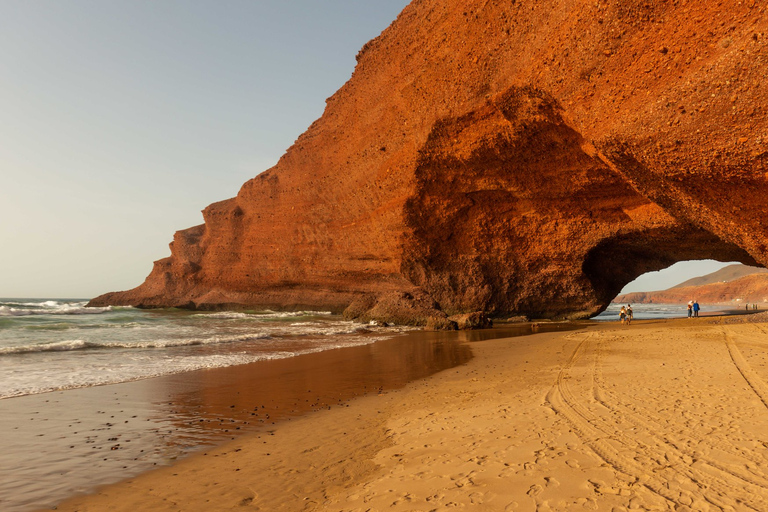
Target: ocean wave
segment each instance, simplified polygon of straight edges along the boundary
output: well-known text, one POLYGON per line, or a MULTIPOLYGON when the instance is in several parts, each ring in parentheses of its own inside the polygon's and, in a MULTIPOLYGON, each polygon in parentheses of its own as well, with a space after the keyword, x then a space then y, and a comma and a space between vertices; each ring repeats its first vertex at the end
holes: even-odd
POLYGON ((87 323, 65 322, 59 322, 57 323, 48 323, 24 325, 19 328, 28 331, 51 331, 74 330, 114 329, 128 329, 132 330, 145 329, 152 329, 156 327, 138 322, 114 323, 87 323))
POLYGON ((40 344, 6 347, 0 348, 0 355, 6 355, 83 350, 88 349, 143 349, 166 348, 190 346, 211 345, 270 339, 270 335, 266 333, 247 334, 224 336, 214 336, 206 338, 164 339, 130 342, 90 342, 83 340, 66 340, 57 342, 40 344))
POLYGON ((19 327, 25 331, 60 331, 74 329, 82 327, 71 323, 61 322, 63 323, 45 324, 38 324, 26 325, 19 327))
POLYGON ((82 305, 75 305, 65 304, 54 307, 36 308, 14 307, 7 305, 0 306, 0 316, 20 316, 43 315, 82 315, 101 314, 112 310, 112 306, 102 307, 93 307, 87 308, 82 305))
POLYGON ((74 305, 80 307, 84 306, 88 303, 85 301, 64 301, 50 300, 27 302, 20 300, 4 300, 0 301, 0 305, 4 305, 14 307, 26 307, 49 308, 55 308, 60 307, 63 305, 74 305))
POLYGON ((192 371, 248 364, 261 361, 283 359, 335 349, 367 345, 380 341, 389 337, 367 337, 354 337, 334 343, 326 343, 318 346, 258 353, 248 353, 244 352, 224 354, 174 356, 162 359, 150 358, 131 358, 130 362, 120 362, 114 361, 107 365, 102 362, 78 367, 76 370, 64 367, 53 369, 48 367, 17 374, 16 378, 7 378, 0 390, 0 399, 56 391, 140 380, 192 371))
POLYGON ((0 348, 0 355, 29 353, 36 352, 51 352, 64 351, 81 350, 96 345, 82 340, 66 340, 57 342, 33 345, 4 347, 0 348))
POLYGON ((211 345, 241 342, 249 341, 270 339, 272 337, 267 333, 252 333, 246 334, 222 336, 220 335, 207 338, 177 339, 162 339, 146 341, 130 342, 106 342, 100 345, 109 348, 124 348, 128 349, 139 348, 143 349, 150 348, 164 348, 190 346, 211 345))

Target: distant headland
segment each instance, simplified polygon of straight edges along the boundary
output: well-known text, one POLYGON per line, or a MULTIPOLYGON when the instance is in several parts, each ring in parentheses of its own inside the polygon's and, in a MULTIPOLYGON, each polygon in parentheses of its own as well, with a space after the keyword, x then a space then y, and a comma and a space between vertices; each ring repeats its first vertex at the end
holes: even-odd
POLYGON ((729 304, 735 306, 742 307, 746 304, 759 304, 768 303, 768 269, 739 265, 730 265, 716 272, 686 281, 668 289, 658 291, 636 292, 620 295, 613 301, 619 303, 675 303, 684 304, 691 300, 709 304, 729 304))

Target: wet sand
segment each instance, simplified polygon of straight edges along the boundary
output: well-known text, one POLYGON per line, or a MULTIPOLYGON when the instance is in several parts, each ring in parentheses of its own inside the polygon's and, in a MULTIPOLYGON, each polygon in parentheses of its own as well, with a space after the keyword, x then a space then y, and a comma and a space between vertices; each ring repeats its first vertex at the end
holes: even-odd
POLYGON ((435 333, 414 332, 398 338, 367 345, 239 366, 198 371, 133 382, 5 399, 0 401, 0 508, 3 512, 32 510, 53 505, 70 496, 92 491, 99 485, 116 482, 158 466, 167 465, 194 451, 219 444, 248 433, 269 431, 282 423, 312 412, 341 406, 353 397, 401 387, 410 381, 465 362, 472 357, 469 348, 453 337, 435 333))
POLYGON ((373 344, 239 366, 198 371, 127 383, 72 390, 0 400, 0 480, 0 509, 4 512, 24 512, 55 504, 71 496, 94 491, 98 486, 116 482, 159 466, 169 465, 189 454, 252 433, 274 430, 283 423, 316 411, 341 406, 354 397, 399 388, 411 381, 463 363, 472 356, 466 342, 495 337, 526 335, 538 330, 574 328, 564 324, 551 323, 538 327, 530 325, 509 325, 491 330, 445 333, 414 332, 386 341, 380 341, 373 344))
POLYGON ((628 327, 611 324, 594 325, 585 330, 471 343, 474 358, 465 364, 410 383, 401 389, 356 398, 348 406, 319 411, 282 424, 272 432, 249 435, 160 469, 60 504, 59 511, 137 510, 447 510, 455 508, 514 511, 581 510, 710 510, 768 510, 768 326, 764 323, 720 323, 719 319, 637 321, 628 327))
POLYGON ((268 432, 280 428, 281 424, 314 412, 344 406, 352 398, 399 388, 409 382, 460 364, 472 357, 467 342, 496 337, 527 335, 535 331, 574 328, 565 324, 551 323, 543 326, 509 325, 491 330, 438 333, 415 331, 400 337, 367 345, 239 366, 198 371, 133 382, 0 400, 0 509, 4 512, 24 512, 52 506, 69 497, 94 491, 99 486, 117 482, 155 468, 175 463, 188 454, 257 432, 268 432))

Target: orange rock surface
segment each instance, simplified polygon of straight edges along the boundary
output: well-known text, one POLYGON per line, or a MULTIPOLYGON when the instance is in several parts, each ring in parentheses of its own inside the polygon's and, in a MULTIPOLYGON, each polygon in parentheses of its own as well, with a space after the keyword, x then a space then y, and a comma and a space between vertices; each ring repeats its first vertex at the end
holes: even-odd
POLYGON ((363 46, 352 78, 328 100, 324 114, 303 134, 274 167, 245 183, 237 196, 204 209, 205 224, 176 233, 169 258, 158 261, 145 282, 133 290, 102 295, 91 303, 212 308, 240 306, 344 310, 351 303, 375 305, 377 297, 402 293, 433 299, 435 308, 449 314, 482 310, 495 315, 524 314, 533 317, 585 317, 601 311, 624 285, 645 272, 663 268, 679 260, 709 258, 759 265, 768 264, 768 224, 765 205, 768 194, 768 13, 764 2, 748 0, 648 2, 644 0, 574 1, 414 0, 380 36, 363 46))

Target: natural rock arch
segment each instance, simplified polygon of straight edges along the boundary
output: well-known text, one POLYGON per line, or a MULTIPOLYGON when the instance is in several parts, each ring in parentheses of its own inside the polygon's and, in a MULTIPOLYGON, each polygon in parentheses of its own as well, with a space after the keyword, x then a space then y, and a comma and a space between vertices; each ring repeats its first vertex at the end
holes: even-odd
POLYGON ((417 192, 406 204, 406 216, 411 232, 405 249, 404 274, 431 294, 448 313, 480 309, 502 315, 521 313, 543 317, 587 317, 601 311, 624 286, 645 272, 662 269, 680 260, 707 258, 757 264, 747 252, 694 225, 678 222, 631 188, 621 176, 592 153, 584 139, 563 120, 561 107, 541 90, 512 88, 471 114, 438 123, 425 144, 416 170, 417 192))
POLYGON ((596 246, 587 254, 582 267, 585 274, 598 292, 598 300, 606 306, 626 285, 645 273, 661 270, 681 261, 708 259, 723 261, 737 261, 749 265, 758 265, 756 261, 741 248, 723 241, 714 235, 695 226, 689 225, 634 233, 605 240, 596 246))
POLYGON ((205 224, 176 234, 171 257, 158 261, 144 284, 133 290, 103 295, 92 302, 148 306, 324 308, 372 318, 397 311, 397 318, 422 323, 428 316, 481 309, 498 314, 516 313, 550 317, 584 317, 599 312, 621 287, 638 275, 683 259, 712 258, 764 265, 768 263, 768 226, 764 199, 768 194, 768 87, 763 75, 768 61, 766 7, 733 0, 719 3, 652 3, 628 0, 591 3, 545 0, 530 2, 420 0, 407 7, 390 28, 362 48, 353 78, 328 100, 325 112, 272 168, 246 183, 235 198, 213 204, 204 211, 205 224))

